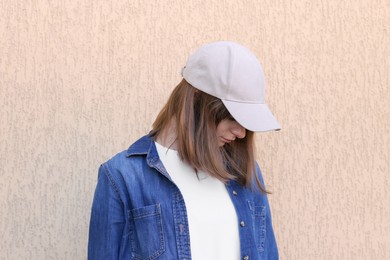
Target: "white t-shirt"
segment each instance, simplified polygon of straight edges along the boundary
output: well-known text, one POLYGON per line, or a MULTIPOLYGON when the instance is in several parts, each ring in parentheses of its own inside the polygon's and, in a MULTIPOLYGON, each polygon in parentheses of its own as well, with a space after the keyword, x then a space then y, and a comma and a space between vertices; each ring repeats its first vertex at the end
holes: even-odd
POLYGON ((191 254, 193 260, 236 260, 240 259, 240 246, 237 215, 235 209, 224 184, 216 178, 210 176, 203 172, 198 172, 199 180, 193 168, 181 160, 176 150, 169 149, 155 142, 158 154, 164 166, 174 182, 178 187, 182 194, 186 205, 189 225, 191 254))

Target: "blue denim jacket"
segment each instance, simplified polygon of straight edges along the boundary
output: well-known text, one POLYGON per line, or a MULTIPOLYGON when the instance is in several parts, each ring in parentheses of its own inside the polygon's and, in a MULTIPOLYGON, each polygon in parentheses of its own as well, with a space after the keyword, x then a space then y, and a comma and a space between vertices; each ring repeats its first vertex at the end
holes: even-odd
MULTIPOLYGON (((143 259, 186 260, 191 259, 190 244, 190 238, 186 208, 182 194, 172 181, 159 158, 154 142, 147 134, 134 143, 127 151, 121 152, 105 163, 100 166, 98 180, 93 202, 90 222, 88 252, 88 259, 93 260, 130 259, 139 260, 143 259)), ((272 226, 270 210, 267 197, 259 192, 240 186, 236 181, 229 181, 226 186, 237 213, 240 242, 241 259, 248 260, 271 259, 278 259, 278 252, 272 226)), ((257 172, 262 180, 260 170, 257 165, 257 172)))

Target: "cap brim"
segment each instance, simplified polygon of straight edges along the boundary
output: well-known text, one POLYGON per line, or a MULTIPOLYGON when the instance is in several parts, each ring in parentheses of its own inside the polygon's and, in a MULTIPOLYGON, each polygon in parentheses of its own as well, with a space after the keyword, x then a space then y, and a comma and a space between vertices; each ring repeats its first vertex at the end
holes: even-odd
POLYGON ((279 124, 275 118, 266 104, 246 103, 224 100, 222 100, 223 103, 235 120, 245 128, 251 131, 258 132, 262 132, 276 130, 280 130, 281 128, 279 124))

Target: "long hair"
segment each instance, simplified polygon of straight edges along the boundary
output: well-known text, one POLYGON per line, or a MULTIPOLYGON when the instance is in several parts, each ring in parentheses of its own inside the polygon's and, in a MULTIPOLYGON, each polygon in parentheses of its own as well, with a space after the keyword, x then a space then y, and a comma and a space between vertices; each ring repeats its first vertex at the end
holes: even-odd
POLYGON ((254 148, 254 133, 246 129, 246 136, 241 139, 237 138, 234 142, 226 143, 223 147, 219 147, 216 132, 217 126, 223 119, 234 120, 220 99, 198 90, 183 79, 173 91, 167 102, 158 115, 153 124, 150 136, 156 139, 162 131, 168 127, 171 122, 175 122, 176 138, 180 158, 188 163, 194 168, 196 172, 203 171, 225 183, 230 180, 235 179, 240 185, 252 187, 254 183, 262 193, 268 193, 262 185, 255 171, 254 148))

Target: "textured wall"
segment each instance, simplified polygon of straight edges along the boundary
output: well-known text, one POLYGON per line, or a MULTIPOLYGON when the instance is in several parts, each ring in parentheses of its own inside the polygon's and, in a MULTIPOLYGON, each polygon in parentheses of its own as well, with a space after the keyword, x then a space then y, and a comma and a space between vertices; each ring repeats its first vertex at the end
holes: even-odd
POLYGON ((55 0, 0 0, 0 259, 84 259, 86 254, 89 214, 99 165, 150 129, 151 123, 180 77, 179 73, 188 55, 203 43, 223 39, 237 41, 251 48, 263 63, 267 79, 267 101, 283 127, 282 131, 257 135, 258 155, 268 186, 274 193, 270 197, 276 234, 282 259, 390 259, 390 150, 390 0, 254 1, 238 1, 232 0, 206 1, 76 0, 63 1, 55 0))

